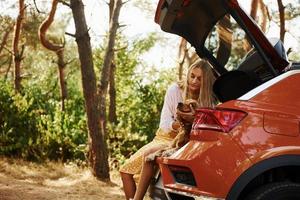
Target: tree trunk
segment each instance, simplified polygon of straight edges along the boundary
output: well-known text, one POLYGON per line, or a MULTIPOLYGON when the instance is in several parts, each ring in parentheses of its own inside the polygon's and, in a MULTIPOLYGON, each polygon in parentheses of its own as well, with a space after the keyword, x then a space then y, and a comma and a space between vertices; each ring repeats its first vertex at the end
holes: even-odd
MULTIPOLYGON (((257 13, 259 0, 252 0, 251 3, 250 11, 250 15, 253 19, 253 20, 257 21, 257 13)), ((251 42, 250 44, 249 39, 246 35, 245 38, 243 41, 243 47, 246 52, 248 52, 251 48, 251 44, 250 46, 251 42)))
MULTIPOLYGON (((108 116, 109 122, 116 124, 117 123, 116 104, 116 97, 115 80, 115 76, 116 66, 114 60, 114 50, 113 52, 112 59, 110 68, 109 77, 109 100, 110 98, 109 105, 109 114, 108 116)), ((114 8, 115 3, 114 0, 110 0, 109 5, 109 23, 112 23, 112 19, 114 8)))
POLYGON ((250 15, 256 22, 257 20, 257 13, 259 0, 252 0, 251 5, 250 15))
POLYGON ((179 80, 182 80, 183 76, 183 72, 185 60, 187 56, 188 52, 187 47, 187 41, 183 38, 181 38, 178 51, 178 56, 177 54, 178 60, 178 76, 179 80))
POLYGON ((110 0, 109 3, 109 23, 111 23, 114 9, 115 1, 116 0, 110 0))
POLYGON ((106 139, 106 132, 107 134, 106 125, 106 98, 108 87, 109 79, 109 75, 111 63, 113 58, 115 42, 116 33, 119 26, 118 20, 120 11, 122 4, 122 0, 115 0, 109 28, 108 45, 105 52, 104 58, 104 62, 101 74, 101 78, 99 88, 99 94, 100 102, 99 100, 100 112, 100 120, 101 132, 103 136, 104 139, 106 139))
POLYGON ((12 63, 12 57, 10 57, 8 66, 5 74, 4 79, 6 82, 8 75, 8 74, 10 70, 12 63))
POLYGON ((183 79, 183 74, 185 66, 187 68, 199 58, 196 52, 192 51, 191 52, 189 47, 188 49, 188 44, 186 40, 183 38, 181 38, 180 42, 177 56, 178 58, 177 69, 178 67, 178 79, 181 80, 183 79))
POLYGON ((19 42, 21 30, 22 22, 24 15, 25 9, 24 0, 19 0, 19 15, 18 15, 15 27, 15 29, 13 41, 13 54, 15 67, 14 76, 14 84, 15 90, 16 92, 20 92, 21 86, 21 74, 20 70, 21 62, 23 55, 24 47, 22 47, 21 53, 19 50, 18 45, 19 47, 19 42))
POLYGON ((64 70, 66 65, 64 61, 64 45, 60 45, 51 43, 46 37, 46 33, 52 23, 54 19, 56 10, 57 8, 58 0, 53 0, 51 10, 48 17, 44 20, 39 28, 39 37, 42 44, 47 49, 56 53, 58 60, 57 62, 58 66, 59 81, 60 85, 61 101, 61 110, 64 111, 65 109, 65 100, 67 97, 67 90, 65 78, 64 74, 64 70))
MULTIPOLYGON (((9 26, 7 30, 4 32, 0 46, 0 58, 7 57, 7 55, 6 54, 2 54, 2 50, 3 50, 7 43, 8 37, 10 33, 13 28, 13 26, 9 26)), ((9 56, 7 60, 5 62, 1 63, 0 70, 0 74, 4 73, 5 75, 4 77, 6 81, 8 73, 8 72, 10 69, 12 61, 12 56, 9 56), (9 64, 7 69, 2 69, 2 67, 8 62, 9 64)))
POLYGON ((225 66, 228 61, 229 58, 231 53, 232 39, 232 35, 233 35, 231 27, 230 16, 228 15, 226 15, 220 22, 217 28, 218 33, 219 37, 219 44, 217 52, 217 59, 221 65, 225 66))
POLYGON ((267 6, 264 4, 263 0, 259 0, 260 9, 262 14, 261 22, 260 24, 261 28, 264 33, 266 32, 267 28, 268 19, 270 19, 268 12, 267 6))
POLYGON ((87 121, 89 133, 89 160, 92 170, 93 174, 98 178, 102 180, 110 180, 109 171, 108 158, 108 154, 106 141, 101 129, 99 122, 100 122, 100 114, 98 106, 98 100, 96 83, 96 79, 93 62, 92 51, 90 42, 90 38, 87 27, 82 0, 70 0, 70 6, 72 10, 75 26, 76 31, 75 35, 78 48, 79 57, 81 65, 81 69, 83 90, 85 100, 85 104, 87 115, 87 121))
POLYGON ((115 71, 116 67, 114 63, 115 62, 112 62, 110 68, 109 92, 110 99, 109 112, 109 120, 110 122, 115 124, 117 123, 116 106, 116 97, 115 80, 115 71))
POLYGON ((188 66, 198 60, 199 58, 198 54, 195 52, 193 52, 188 58, 189 61, 188 61, 190 64, 188 66))
POLYGON ((68 95, 67 90, 67 83, 66 83, 64 71, 66 64, 64 61, 64 49, 60 49, 62 50, 56 52, 58 59, 58 64, 59 80, 60 84, 61 100, 61 110, 64 111, 65 109, 65 100, 66 100, 68 95))
POLYGON ((8 37, 13 27, 14 26, 10 26, 6 31, 3 36, 2 41, 0 47, 0 56, 2 52, 2 51, 4 48, 7 42, 8 37))
POLYGON ((285 32, 286 32, 285 27, 285 19, 284 14, 285 10, 284 12, 285 9, 282 3, 282 0, 277 0, 279 12, 280 22, 280 39, 283 43, 284 42, 285 32))

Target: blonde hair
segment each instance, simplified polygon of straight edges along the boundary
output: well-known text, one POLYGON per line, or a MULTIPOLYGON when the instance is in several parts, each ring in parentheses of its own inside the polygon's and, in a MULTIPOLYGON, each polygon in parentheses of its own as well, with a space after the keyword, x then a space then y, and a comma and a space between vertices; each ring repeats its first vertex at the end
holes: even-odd
POLYGON ((190 76, 191 71, 195 68, 198 68, 202 70, 202 74, 201 85, 199 93, 199 96, 197 100, 198 104, 202 107, 214 107, 216 104, 216 98, 213 92, 213 84, 215 80, 215 77, 213 73, 211 65, 206 60, 202 60, 198 59, 200 60, 195 61, 189 68, 184 82, 179 83, 183 89, 183 99, 184 101, 191 98, 191 97, 188 90, 188 80, 190 76))

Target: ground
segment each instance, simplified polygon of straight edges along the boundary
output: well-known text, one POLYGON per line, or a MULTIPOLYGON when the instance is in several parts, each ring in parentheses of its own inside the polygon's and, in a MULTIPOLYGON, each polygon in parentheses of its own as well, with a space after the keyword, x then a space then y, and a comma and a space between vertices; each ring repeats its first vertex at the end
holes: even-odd
POLYGON ((71 163, 66 164, 50 162, 39 164, 12 159, 2 158, 0 157, 0 200, 41 200, 39 199, 48 200, 56 200, 60 199, 69 200, 77 200, 81 199, 90 200, 121 200, 125 199, 122 191, 120 178, 116 170, 111 173, 111 182, 102 182, 93 177, 88 168, 80 167, 71 163))

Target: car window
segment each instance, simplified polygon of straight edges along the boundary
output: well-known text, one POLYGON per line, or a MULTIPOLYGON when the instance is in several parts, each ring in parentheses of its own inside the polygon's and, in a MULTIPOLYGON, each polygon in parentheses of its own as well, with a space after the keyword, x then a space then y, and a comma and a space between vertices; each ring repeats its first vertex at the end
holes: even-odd
POLYGON ((249 41, 248 43, 248 39, 243 29, 241 29, 234 19, 230 16, 226 15, 217 22, 217 26, 214 27, 209 34, 205 42, 205 46, 218 61, 221 65, 225 67, 228 71, 231 71, 238 68, 240 63, 241 63, 251 54, 255 51, 253 47, 249 41))

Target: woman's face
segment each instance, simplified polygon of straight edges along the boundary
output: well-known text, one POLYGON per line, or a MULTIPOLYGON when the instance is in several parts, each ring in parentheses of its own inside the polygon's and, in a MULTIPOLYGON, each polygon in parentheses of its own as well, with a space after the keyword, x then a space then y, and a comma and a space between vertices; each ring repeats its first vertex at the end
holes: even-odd
POLYGON ((188 80, 188 88, 190 92, 195 93, 199 93, 202 81, 202 70, 200 68, 196 67, 192 69, 189 75, 188 80))

